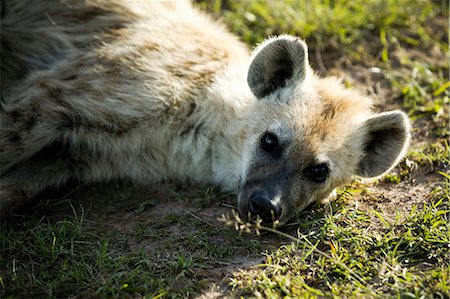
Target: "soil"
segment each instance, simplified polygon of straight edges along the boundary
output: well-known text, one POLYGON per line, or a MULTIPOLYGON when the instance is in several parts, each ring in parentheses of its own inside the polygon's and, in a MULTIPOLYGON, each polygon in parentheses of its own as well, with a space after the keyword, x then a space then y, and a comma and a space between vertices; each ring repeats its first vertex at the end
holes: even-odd
MULTIPOLYGON (((233 231, 233 228, 226 228, 220 219, 225 215, 231 216, 232 209, 235 205, 235 199, 233 195, 223 196, 214 190, 210 198, 204 198, 204 188, 186 187, 181 187, 174 184, 165 184, 142 186, 135 186, 129 183, 117 182, 116 183, 88 185, 71 188, 66 193, 44 194, 40 202, 45 198, 46 204, 51 206, 51 212, 50 217, 56 220, 74 216, 74 209, 79 216, 82 212, 85 217, 84 222, 88 226, 107 231, 110 238, 114 253, 118 256, 124 255, 144 249, 148 255, 153 256, 155 260, 172 255, 176 255, 176 251, 181 249, 166 240, 183 240, 200 231, 198 226, 190 226, 189 222, 200 222, 208 227, 233 231), (150 238, 137 238, 134 234, 134 229, 140 225, 149 234, 156 231, 158 235, 150 238), (181 220, 171 222, 167 218, 181 220)), ((198 295, 207 298, 220 296, 228 291, 228 279, 233 272, 252 267, 263 262, 264 258, 260 251, 255 252, 251 250, 236 248, 234 253, 224 258, 213 261, 208 261, 207 269, 200 269, 193 275, 199 280, 203 279, 207 282, 204 293, 198 295)), ((255 240, 262 251, 274 249, 287 241, 276 235, 270 235, 258 236, 254 234, 246 234, 242 236, 247 240, 255 240)), ((218 246, 232 242, 232 237, 225 235, 208 235, 209 243, 218 246)))

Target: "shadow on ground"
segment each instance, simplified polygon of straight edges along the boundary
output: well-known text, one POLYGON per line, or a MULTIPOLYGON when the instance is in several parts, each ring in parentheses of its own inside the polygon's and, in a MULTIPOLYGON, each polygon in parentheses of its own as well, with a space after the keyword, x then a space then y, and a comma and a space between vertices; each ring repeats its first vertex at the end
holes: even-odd
POLYGON ((27 289, 27 285, 41 284, 32 295, 41 296, 50 293, 43 285, 57 284, 52 292, 53 296, 72 296, 76 294, 83 296, 121 296, 125 294, 138 294, 154 296, 160 294, 167 294, 192 297, 202 295, 209 297, 229 293, 229 280, 233 273, 264 263, 265 253, 291 241, 278 235, 263 232, 261 236, 240 232, 228 226, 221 220, 224 216, 231 217, 236 198, 232 195, 220 193, 211 188, 201 189, 171 184, 162 184, 155 186, 136 186, 122 182, 117 183, 88 185, 69 188, 57 193, 40 195, 33 208, 21 212, 3 224, 3 256, 2 267, 5 271, 3 295, 23 296, 21 288, 27 289), (42 277, 42 273, 34 274, 50 267, 61 268, 57 271, 78 271, 65 265, 71 258, 85 260, 95 274, 84 273, 81 269, 77 279, 67 278, 72 287, 66 290, 58 288, 57 274, 51 271, 42 277), (76 228, 62 230, 59 224, 67 222, 76 228), (13 249, 20 244, 29 247, 31 252, 13 249), (55 246, 68 250, 55 254, 55 246), (123 286, 130 286, 130 292, 123 291, 123 286), (142 268, 142 263, 151 264, 146 269, 142 268), (33 255, 39 255, 40 260, 33 260, 33 255), (102 259, 107 259, 107 266, 103 265, 102 259))

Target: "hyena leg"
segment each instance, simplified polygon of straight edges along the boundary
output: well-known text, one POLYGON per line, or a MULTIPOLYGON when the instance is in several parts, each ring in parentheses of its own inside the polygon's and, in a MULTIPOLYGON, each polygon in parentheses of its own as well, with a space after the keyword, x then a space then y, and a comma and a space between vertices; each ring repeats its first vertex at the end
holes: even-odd
POLYGON ((42 118, 38 112, 40 108, 30 106, 28 110, 17 108, 6 111, 2 111, 1 118, 0 145, 0 216, 8 216, 14 211, 30 202, 35 195, 48 188, 63 185, 71 178, 73 170, 68 164, 64 155, 65 151, 62 140, 62 135, 58 130, 58 126, 54 123, 55 117, 42 118))
POLYGON ((74 175, 74 170, 71 166, 64 152, 64 146, 58 143, 54 143, 41 149, 38 153, 23 161, 19 162, 2 174, 0 183, 1 215, 6 216, 19 208, 27 205, 33 198, 36 195, 48 188, 60 186, 66 184, 74 175))
POLYGON ((48 90, 36 88, 31 84, 23 89, 27 92, 19 92, 3 100, 1 107, 0 154, 0 206, 2 215, 7 215, 11 211, 27 203, 33 196, 49 187, 64 184, 71 176, 73 171, 64 159, 64 144, 70 144, 72 140, 64 139, 64 133, 67 129, 67 124, 70 119, 71 111, 56 102, 48 96, 48 90))

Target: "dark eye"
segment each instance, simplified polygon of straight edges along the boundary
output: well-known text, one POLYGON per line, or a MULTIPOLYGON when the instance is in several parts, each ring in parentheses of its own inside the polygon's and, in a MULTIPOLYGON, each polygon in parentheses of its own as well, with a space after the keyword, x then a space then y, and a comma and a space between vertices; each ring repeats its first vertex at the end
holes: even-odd
POLYGON ((325 182, 329 175, 329 170, 327 165, 323 163, 324 164, 321 164, 309 167, 305 170, 305 174, 313 181, 317 183, 321 183, 325 182))
POLYGON ((279 150, 279 144, 277 136, 275 134, 268 132, 267 132, 263 134, 260 141, 261 142, 261 146, 263 150, 269 153, 273 153, 279 150))

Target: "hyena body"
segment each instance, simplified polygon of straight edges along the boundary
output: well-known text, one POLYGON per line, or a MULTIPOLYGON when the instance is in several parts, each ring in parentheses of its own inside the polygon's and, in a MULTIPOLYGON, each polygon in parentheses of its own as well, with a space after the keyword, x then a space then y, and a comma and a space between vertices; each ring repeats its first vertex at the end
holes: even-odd
POLYGON ((365 177, 379 176, 392 167, 401 156, 408 141, 408 121, 404 114, 397 111, 381 114, 373 114, 370 99, 344 89, 335 78, 317 78, 308 65, 306 46, 300 39, 289 36, 282 36, 265 41, 250 55, 245 47, 222 27, 186 4, 99 0, 91 1, 53 1, 6 0, 2 12, 1 184, 2 210, 4 214, 25 203, 36 194, 48 188, 55 188, 72 180, 88 182, 128 179, 141 183, 176 180, 215 185, 238 194, 238 206, 241 216, 258 215, 266 222, 277 220, 284 222, 313 201, 325 198, 337 186, 347 181, 355 174, 365 177))

